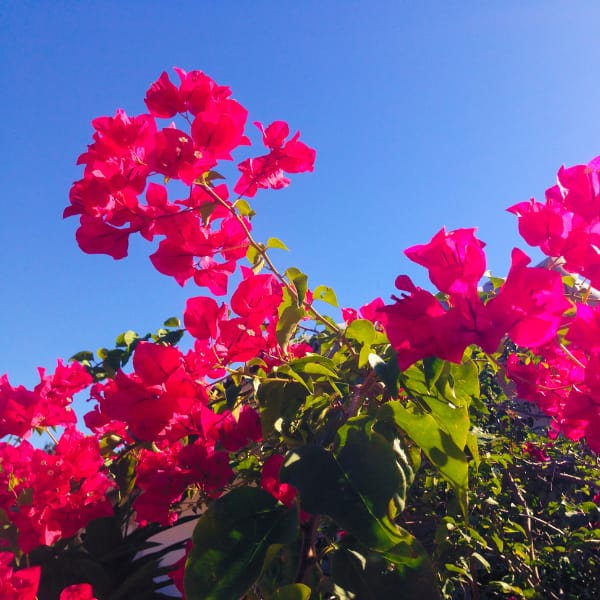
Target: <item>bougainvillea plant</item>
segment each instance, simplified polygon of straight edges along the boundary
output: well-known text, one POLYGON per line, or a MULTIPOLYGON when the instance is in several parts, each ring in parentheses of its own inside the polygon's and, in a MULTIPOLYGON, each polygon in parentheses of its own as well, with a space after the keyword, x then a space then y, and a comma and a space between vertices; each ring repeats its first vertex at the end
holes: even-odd
MULTIPOLYGON (((326 304, 338 307, 334 291, 325 285, 309 286, 307 276, 295 267, 280 272, 269 251, 287 249, 280 239, 256 240, 251 231, 255 212, 249 201, 262 190, 287 187, 290 175, 314 170, 315 153, 285 122, 255 123, 264 148, 254 151, 247 133, 247 109, 203 72, 176 69, 175 83, 166 72, 146 90, 146 113, 131 117, 123 111, 93 120, 93 141, 79 158, 84 176, 73 184, 64 217, 79 217, 76 239, 83 252, 126 258, 130 236, 138 234, 155 245, 150 259, 157 270, 183 285, 192 280, 199 290, 186 303, 182 321, 171 317, 157 333, 141 336, 130 330, 118 336, 114 348, 79 352, 50 374, 40 369, 40 383, 32 390, 0 380, 0 598, 53 600, 185 597, 189 600, 394 598, 573 597, 574 579, 545 548, 558 538, 578 556, 598 542, 598 493, 593 458, 600 449, 600 314, 593 288, 600 285, 600 160, 560 171, 543 204, 534 200, 511 206, 524 240, 549 255, 545 266, 533 266, 524 251, 515 248, 507 279, 487 278, 484 245, 473 229, 441 230, 427 243, 406 249, 407 257, 428 270, 435 295, 400 275, 395 282, 400 294, 387 303, 378 297, 359 309, 342 308, 342 323, 321 313, 326 304), (580 484, 556 499, 544 488, 524 485, 525 471, 545 482, 551 465, 554 477, 580 484), (221 175, 236 153, 242 155, 232 190, 221 175), (71 406, 75 394, 84 394, 92 406, 81 422, 71 406), (566 504, 584 521, 550 524, 553 514, 564 516, 566 504), (28 440, 44 431, 55 441, 43 449, 28 440), (545 417, 551 441, 536 434, 534 424, 545 417), (518 420, 535 404, 529 430, 518 420), (193 523, 191 540, 179 533, 183 523, 193 523), (494 502, 505 519, 501 522, 488 512, 494 502), (528 494, 537 494, 539 515, 535 516, 528 494), (191 339, 185 352, 178 345, 184 335, 191 339)), ((593 556, 584 556, 578 569, 599 563, 593 556)))

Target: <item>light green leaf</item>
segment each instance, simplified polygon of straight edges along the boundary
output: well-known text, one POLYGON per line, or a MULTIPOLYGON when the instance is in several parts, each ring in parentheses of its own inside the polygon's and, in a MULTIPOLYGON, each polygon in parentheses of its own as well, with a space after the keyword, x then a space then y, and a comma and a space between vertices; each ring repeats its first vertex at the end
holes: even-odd
POLYGON ((256 214, 247 201, 239 197, 234 204, 238 211, 240 215, 251 218, 256 214))
POLYGON ((335 307, 339 307, 336 295, 333 288, 323 285, 318 285, 313 292, 313 299, 323 301, 335 307))
POLYGON ((279 239, 275 237, 270 237, 267 241, 267 248, 277 249, 281 249, 289 252, 289 248, 284 244, 284 242, 279 239))

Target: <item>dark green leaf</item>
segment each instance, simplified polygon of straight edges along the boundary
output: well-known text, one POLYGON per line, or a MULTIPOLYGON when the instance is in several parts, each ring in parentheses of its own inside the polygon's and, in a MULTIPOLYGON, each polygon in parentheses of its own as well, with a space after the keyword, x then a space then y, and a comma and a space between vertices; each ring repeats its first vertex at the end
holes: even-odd
POLYGON ((176 317, 171 317, 164 321, 163 325, 166 327, 172 328, 176 328, 180 327, 181 323, 180 324, 180 319, 176 317))
POLYGON ((400 483, 394 452, 386 440, 378 434, 364 430, 365 422, 356 422, 340 430, 341 448, 336 455, 321 447, 305 446, 289 454, 280 473, 281 481, 290 483, 299 489, 302 506, 308 513, 328 515, 342 528, 358 538, 361 543, 385 556, 400 568, 421 569, 429 561, 422 547, 411 534, 395 525, 388 517, 390 502, 400 483))
POLYGON ((333 553, 332 562, 332 576, 334 583, 334 591, 339 597, 360 600, 376 600, 396 598, 434 600, 439 597, 439 591, 436 586, 434 575, 429 565, 424 563, 422 568, 417 571, 410 570, 404 571, 400 568, 395 570, 390 569, 385 556, 367 550, 356 545, 350 536, 346 536, 338 549, 333 553))
POLYGON ((199 519, 192 537, 193 545, 187 560, 184 579, 185 592, 187 600, 232 600, 242 597, 259 577, 269 548, 274 544, 287 544, 298 536, 298 511, 285 508, 268 493, 259 488, 244 487, 235 489, 215 501, 199 519))
POLYGON ((86 362, 90 362, 94 360, 94 356, 93 352, 89 351, 80 351, 69 358, 69 361, 86 362))
POLYGON ((285 421, 290 421, 295 417, 298 410, 302 405, 306 399, 309 393, 308 389, 302 384, 295 381, 279 381, 265 380, 259 386, 257 392, 257 396, 260 406, 260 414, 263 433, 266 437, 273 431, 276 421, 281 418, 285 421))

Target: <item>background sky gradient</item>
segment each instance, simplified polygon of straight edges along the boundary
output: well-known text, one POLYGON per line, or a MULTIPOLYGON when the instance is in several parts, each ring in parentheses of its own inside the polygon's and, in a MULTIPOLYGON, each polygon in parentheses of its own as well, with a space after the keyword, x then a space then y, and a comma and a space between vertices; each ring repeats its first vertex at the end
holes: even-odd
POLYGON ((0 347, 0 373, 8 372, 12 384, 36 385, 36 366, 53 369, 57 357, 67 358, 78 350, 110 346, 120 331, 154 331, 167 316, 181 315, 186 297, 206 293, 189 284, 183 289, 154 270, 147 258, 154 247, 145 242, 133 243, 128 260, 81 254, 74 239, 77 219, 61 220, 71 183, 82 176, 74 161, 91 140, 91 119, 123 107, 130 115, 145 112, 143 98, 148 85, 171 66, 201 70, 233 90, 233 95, 250 111, 250 121, 286 120, 318 154, 314 174, 296 175, 286 191, 260 191, 254 200, 256 238, 280 237, 292 251, 272 253, 279 267, 296 266, 309 273, 309 285, 332 285, 342 306, 358 306, 378 296, 389 299, 397 274, 408 273, 420 286, 428 285, 425 271, 404 258, 403 248, 428 241, 439 228, 478 227, 494 274, 506 273, 513 245, 525 246, 516 233, 516 219, 504 209, 533 195, 541 198, 560 165, 585 162, 600 153, 600 80, 598 76, 600 3, 546 0, 490 2, 315 1, 113 1, 7 0, 0 4, 0 108, 4 124, 0 142, 3 190, 0 223, 0 303, 3 337, 0 347))

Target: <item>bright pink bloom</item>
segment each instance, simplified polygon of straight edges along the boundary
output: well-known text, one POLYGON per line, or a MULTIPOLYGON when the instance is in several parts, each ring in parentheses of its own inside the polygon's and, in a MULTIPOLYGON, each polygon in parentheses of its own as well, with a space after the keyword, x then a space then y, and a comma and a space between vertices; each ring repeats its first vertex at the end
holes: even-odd
POLYGON ((216 161, 221 159, 232 160, 231 152, 240 145, 250 145, 247 137, 243 135, 248 113, 238 102, 229 99, 220 102, 208 110, 198 114, 192 123, 191 132, 193 138, 202 155, 207 155, 216 161))
POLYGON ((237 421, 231 412, 225 418, 220 421, 219 428, 220 441, 223 447, 230 452, 236 452, 245 447, 252 441, 262 441, 262 431, 260 418, 257 412, 248 405, 242 407, 237 421))
POLYGON ((297 491, 295 487, 286 483, 281 483, 280 476, 280 469, 285 459, 284 455, 274 454, 267 459, 263 466, 261 480, 260 484, 262 488, 268 492, 283 504, 288 507, 292 506, 297 495, 297 491))
POLYGON ((59 600, 96 600, 94 595, 93 588, 89 583, 81 583, 68 586, 62 590, 59 600))
POLYGON ((168 178, 181 179, 186 185, 190 185, 205 172, 216 164, 216 159, 200 151, 190 136, 184 132, 174 128, 164 128, 155 135, 155 149, 151 157, 150 165, 154 170, 168 178))
POLYGON ((172 117, 178 113, 186 111, 186 104, 178 88, 171 82, 167 73, 163 72, 157 81, 152 83, 146 94, 145 103, 152 114, 157 117, 166 118, 172 117))
POLYGON ((571 322, 566 337, 569 341, 573 342, 586 351, 595 354, 600 351, 600 306, 592 307, 578 302, 576 316, 571 322))
MULTIPOLYGON (((0 446, 0 455, 4 471, 0 480, 10 476, 12 480, 13 497, 9 509, 5 510, 10 520, 18 528, 18 543, 22 552, 29 552, 41 545, 51 545, 61 538, 66 539, 74 535, 92 520, 113 514, 112 504, 107 498, 108 491, 114 487, 104 470, 104 462, 100 452, 97 439, 91 436, 87 437, 74 430, 65 430, 52 454, 31 447, 27 442, 23 442, 16 448, 11 448, 7 445, 0 446), (9 459, 12 467, 6 470, 9 459), (15 497, 20 498, 15 506, 15 497)), ((3 506, 5 501, 0 495, 3 506)))
POLYGON ((546 255, 553 256, 558 256, 562 253, 566 240, 571 228, 571 217, 560 204, 549 200, 544 204, 537 202, 533 198, 528 202, 522 202, 512 206, 506 210, 518 216, 518 223, 519 233, 530 246, 539 246, 546 255))
POLYGON ((214 260, 213 258, 207 256, 199 259, 196 266, 193 277, 194 283, 200 287, 206 287, 210 292, 216 296, 221 296, 227 293, 229 277, 235 272, 236 266, 236 261, 229 261, 221 263, 214 260))
POLYGON ((289 185, 290 181, 283 173, 299 173, 313 170, 316 155, 315 151, 299 141, 299 131, 289 141, 283 142, 289 133, 289 129, 286 123, 280 121, 272 124, 265 129, 258 121, 254 123, 262 131, 264 144, 270 149, 270 153, 256 158, 246 159, 237 166, 242 174, 234 189, 237 194, 253 197, 258 189, 280 189, 289 185))
POLYGON ((226 317, 227 311, 226 305, 222 304, 220 308, 215 299, 208 297, 194 297, 187 300, 184 315, 184 321, 185 327, 192 336, 199 340, 215 339, 218 334, 218 323, 226 317))
POLYGON ((277 318, 277 310, 283 299, 282 286, 272 274, 254 274, 252 269, 242 268, 244 279, 239 283, 231 298, 231 308, 238 315, 247 319, 249 326, 260 327, 265 320, 277 318))
POLYGON ((459 363, 467 346, 474 341, 472 333, 465 335, 461 334, 459 315, 454 311, 449 311, 430 293, 415 286, 407 276, 399 276, 396 281, 396 287, 409 293, 399 298, 394 296, 395 304, 383 306, 379 311, 385 315, 384 326, 390 343, 397 353, 399 367, 403 371, 416 361, 427 357, 433 356, 459 363))
POLYGON ((359 319, 359 315, 357 310, 353 308, 341 308, 341 312, 344 322, 348 325, 355 320, 359 319))
POLYGON ((121 259, 127 256, 128 250, 128 242, 129 236, 132 232, 131 228, 119 229, 101 221, 82 214, 80 227, 76 230, 76 238, 79 246, 82 251, 89 254, 106 254, 117 260, 121 259))
POLYGON ((414 246, 404 251, 407 257, 413 261, 427 268, 431 282, 442 292, 452 294, 462 294, 475 289, 485 270, 486 262, 483 247, 486 245, 474 236, 475 229, 458 229, 447 233, 443 227, 432 239, 428 244, 414 246))
POLYGON ((565 297, 561 275, 557 272, 539 267, 527 267, 532 260, 520 250, 514 249, 512 253, 512 264, 506 280, 499 293, 486 304, 486 311, 491 321, 507 333, 516 344, 531 348, 543 345, 555 335, 564 314, 572 305, 565 297))
POLYGON ((9 552, 0 552, 0 597, 4 600, 36 600, 41 572, 41 567, 37 566, 16 570, 10 566, 14 559, 14 555, 9 552))
POLYGON ((549 456, 545 453, 545 448, 540 448, 531 443, 527 441, 524 445, 524 451, 535 460, 538 462, 546 462, 551 460, 549 456))

